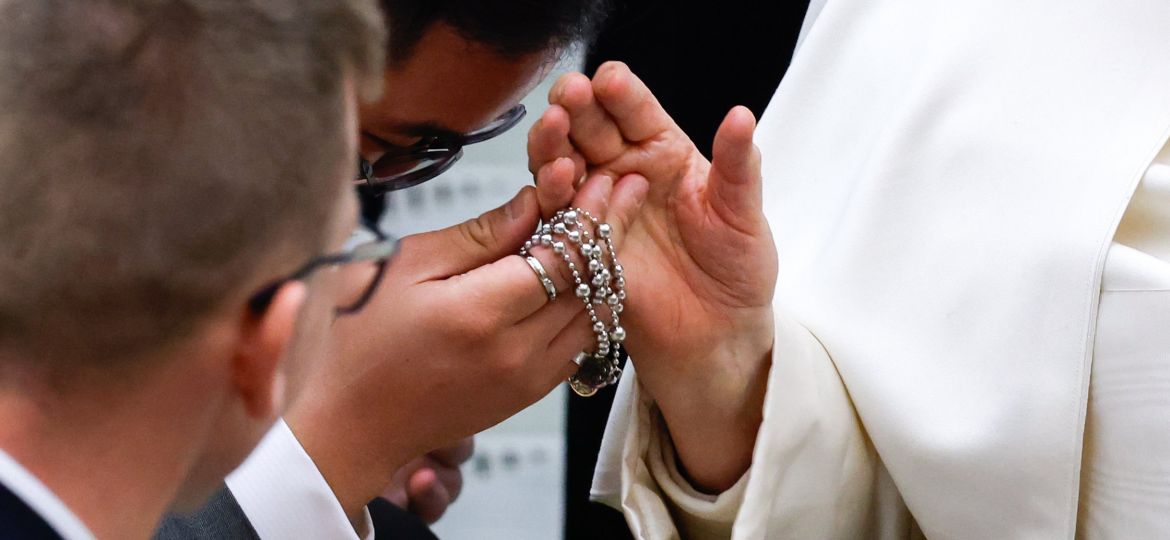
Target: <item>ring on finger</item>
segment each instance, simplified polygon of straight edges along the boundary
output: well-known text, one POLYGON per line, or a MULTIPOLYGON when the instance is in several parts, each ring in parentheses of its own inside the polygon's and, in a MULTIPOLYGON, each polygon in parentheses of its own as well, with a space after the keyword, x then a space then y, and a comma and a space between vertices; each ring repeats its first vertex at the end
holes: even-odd
POLYGON ((549 300, 554 301, 557 296, 557 290, 555 284, 548 274, 540 261, 536 258, 531 256, 526 256, 525 261, 536 274, 549 300))

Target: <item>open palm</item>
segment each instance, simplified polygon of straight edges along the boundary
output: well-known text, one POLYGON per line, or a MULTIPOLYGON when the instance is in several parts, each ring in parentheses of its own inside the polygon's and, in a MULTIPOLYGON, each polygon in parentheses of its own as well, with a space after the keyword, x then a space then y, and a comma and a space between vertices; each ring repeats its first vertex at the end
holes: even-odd
MULTIPOLYGON (((622 64, 606 64, 592 82, 579 75, 568 76, 556 85, 551 96, 554 107, 533 130, 529 146, 535 165, 554 157, 573 157, 583 173, 619 178, 633 174, 644 176, 651 185, 642 213, 629 230, 622 256, 629 283, 628 311, 623 315, 630 332, 628 347, 644 384, 657 400, 702 402, 701 395, 744 386, 746 374, 733 365, 723 370, 708 369, 716 357, 757 359, 771 350, 773 327, 771 304, 777 272, 776 249, 761 207, 760 155, 752 143, 754 119, 747 109, 738 108, 729 113, 715 140, 713 161, 708 162, 652 96, 648 89, 622 64)), ((571 186, 540 186, 542 203, 553 206, 571 193, 571 186)))

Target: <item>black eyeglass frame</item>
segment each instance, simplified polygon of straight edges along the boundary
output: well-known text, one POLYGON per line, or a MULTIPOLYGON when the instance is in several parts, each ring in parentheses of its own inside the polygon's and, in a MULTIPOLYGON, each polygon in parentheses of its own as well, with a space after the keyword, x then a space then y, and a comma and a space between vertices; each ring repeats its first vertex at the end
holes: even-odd
POLYGON ((374 194, 379 195, 416 186, 432 179, 446 172, 463 156, 463 148, 468 145, 479 143, 495 138, 515 127, 527 114, 526 108, 522 105, 518 105, 484 127, 468 134, 452 137, 433 137, 425 139, 408 148, 396 149, 402 152, 393 152, 372 163, 359 156, 358 167, 359 173, 355 184, 374 194), (399 174, 383 177, 375 177, 375 171, 381 166, 393 164, 416 164, 430 161, 426 166, 399 174))
POLYGON ((306 280, 313 272, 326 267, 368 262, 375 262, 376 270, 362 294, 355 302, 346 306, 338 306, 335 310, 335 316, 350 315, 359 312, 365 307, 376 292, 385 275, 387 266, 397 247, 397 239, 385 233, 375 224, 362 218, 360 225, 375 237, 375 241, 361 244, 342 252, 315 257, 287 276, 270 283, 252 296, 247 304, 254 313, 263 313, 271 303, 279 289, 290 282, 306 280))

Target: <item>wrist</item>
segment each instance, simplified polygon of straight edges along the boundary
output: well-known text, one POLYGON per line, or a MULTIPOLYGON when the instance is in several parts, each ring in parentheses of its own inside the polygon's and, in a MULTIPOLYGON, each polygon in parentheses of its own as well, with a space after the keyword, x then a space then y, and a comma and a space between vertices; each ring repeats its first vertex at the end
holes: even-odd
POLYGON ((730 488, 749 469, 757 433, 762 420, 764 400, 771 363, 774 328, 770 312, 752 329, 726 335, 739 335, 739 339, 724 341, 700 354, 671 359, 668 363, 654 362, 639 362, 638 375, 643 387, 655 403, 673 440, 681 469, 699 490, 718 493, 730 488), (669 368, 673 373, 661 373, 642 369, 643 365, 669 368))
POLYGON ((286 422, 329 486, 356 531, 359 525, 364 529, 366 505, 378 495, 390 483, 395 472, 411 460, 412 451, 392 444, 378 444, 374 437, 355 420, 361 416, 337 411, 335 407, 318 406, 308 403, 303 403, 286 414, 286 422))

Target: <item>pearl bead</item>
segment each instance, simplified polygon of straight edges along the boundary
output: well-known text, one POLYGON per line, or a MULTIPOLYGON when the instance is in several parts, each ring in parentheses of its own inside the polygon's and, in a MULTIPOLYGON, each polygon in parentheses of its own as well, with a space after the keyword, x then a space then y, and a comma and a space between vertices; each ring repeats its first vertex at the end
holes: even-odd
POLYGON ((605 324, 599 321, 594 324, 593 328, 596 333, 601 333, 605 331, 605 324))
POLYGON ((614 268, 614 272, 618 277, 623 276, 624 272, 624 269, 622 265, 616 265, 614 268))
POLYGON ((571 222, 575 222, 578 218, 578 213, 574 210, 570 210, 564 214, 564 220, 571 222))
POLYGON ((561 254, 565 253, 566 247, 563 242, 555 242, 552 246, 555 253, 557 254, 561 254))
POLYGON ((557 222, 553 227, 553 231, 555 234, 562 235, 566 234, 567 229, 564 223, 557 222))
POLYGON ((627 297, 627 293, 623 290, 624 291, 619 291, 617 295, 620 300, 624 301, 627 297))
POLYGON ((576 290, 576 293, 578 297, 583 299, 588 298, 591 292, 590 287, 585 284, 579 284, 576 290))
POLYGON ((551 235, 545 234, 540 237, 540 241, 541 245, 545 246, 549 246, 553 243, 553 239, 551 235))
POLYGON ((593 257, 594 247, 592 244, 584 244, 581 248, 581 254, 586 257, 593 257))
POLYGON ((610 295, 607 300, 607 301, 610 306, 615 306, 619 304, 620 302, 618 295, 610 295))
POLYGON ((541 227, 541 233, 545 235, 549 235, 552 231, 550 225, 546 224, 541 227))
POLYGON ((626 284, 624 277, 619 277, 616 282, 617 283, 617 287, 621 288, 625 288, 626 284))
POLYGON ((589 260, 589 269, 591 273, 596 273, 602 269, 602 261, 595 259, 589 260))
POLYGON ((598 274, 593 278, 592 283, 594 287, 601 287, 605 284, 605 280, 603 275, 598 274))
POLYGON ((568 237, 571 242, 575 243, 579 243, 581 240, 581 234, 578 230, 568 231, 568 237))
POLYGON ((623 327, 619 326, 614 329, 611 335, 613 341, 620 343, 626 339, 626 332, 623 327))
POLYGON ((620 304, 618 305, 613 307, 613 312, 616 314, 621 314, 624 310, 624 305, 620 304))
POLYGON ((598 233, 601 238, 610 238, 612 231, 612 227, 608 224, 602 223, 598 229, 598 233))

